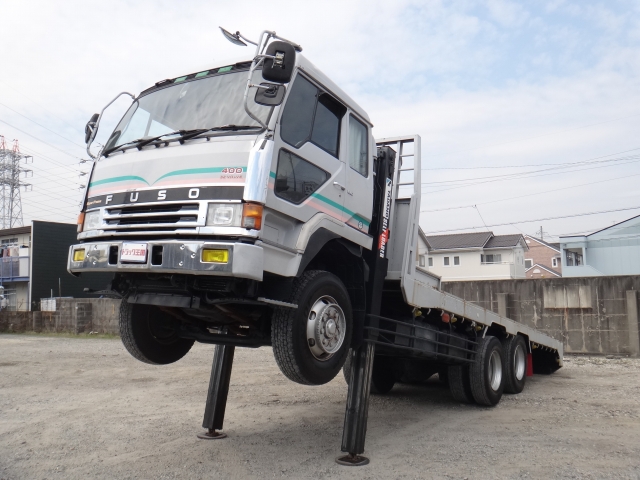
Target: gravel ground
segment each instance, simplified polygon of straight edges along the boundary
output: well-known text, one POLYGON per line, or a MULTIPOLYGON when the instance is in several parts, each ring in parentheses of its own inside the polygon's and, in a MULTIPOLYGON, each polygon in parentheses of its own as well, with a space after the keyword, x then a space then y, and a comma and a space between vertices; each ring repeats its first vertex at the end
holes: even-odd
POLYGON ((370 465, 358 468, 337 466, 347 388, 341 375, 323 387, 303 387, 290 382, 281 375, 269 349, 237 349, 226 415, 227 440, 198 441, 214 346, 197 344, 184 360, 170 366, 156 367, 143 364, 130 357, 117 339, 41 337, 33 335, 0 335, 0 479, 89 478, 347 478, 351 479, 400 478, 640 478, 640 359, 569 356, 564 367, 554 375, 530 377, 522 395, 505 395, 497 407, 488 409, 454 403, 447 389, 432 381, 422 386, 397 385, 389 395, 371 397, 366 453, 371 459, 370 465))

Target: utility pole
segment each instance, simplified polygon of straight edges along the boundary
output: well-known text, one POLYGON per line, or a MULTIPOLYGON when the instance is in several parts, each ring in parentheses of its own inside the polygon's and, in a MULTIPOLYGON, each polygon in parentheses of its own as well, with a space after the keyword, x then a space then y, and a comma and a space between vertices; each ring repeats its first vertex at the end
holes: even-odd
POLYGON ((545 233, 542 226, 541 225, 539 230, 535 232, 536 236, 542 240, 544 240, 544 235, 545 233))
POLYGON ((23 226, 23 218, 20 191, 20 187, 29 187, 32 185, 20 181, 20 175, 23 173, 27 174, 33 171, 22 167, 19 165, 24 158, 25 163, 29 163, 33 161, 33 156, 25 155, 20 153, 18 140, 13 140, 13 144, 11 149, 7 148, 4 137, 0 135, 0 228, 5 229, 19 226, 23 226))

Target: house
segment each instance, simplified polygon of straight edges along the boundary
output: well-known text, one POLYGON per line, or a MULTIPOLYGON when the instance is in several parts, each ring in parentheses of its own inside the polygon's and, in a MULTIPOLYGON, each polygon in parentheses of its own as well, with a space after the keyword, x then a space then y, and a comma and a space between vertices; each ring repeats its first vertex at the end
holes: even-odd
POLYGON ((53 296, 88 297, 83 288, 104 289, 112 279, 112 274, 96 273, 89 273, 79 277, 74 277, 67 272, 67 257, 70 245, 76 243, 77 225, 51 222, 33 221, 32 225, 0 230, 0 296, 0 307, 7 310, 20 311, 37 310, 41 299, 53 296))
POLYGON ((0 230, 0 282, 2 299, 0 299, 0 307, 12 310, 29 310, 30 253, 31 237, 31 226, 0 230))
POLYGON ((560 243, 548 243, 541 239, 525 234, 524 237, 529 249, 525 255, 525 270, 527 278, 542 278, 561 277, 562 273, 560 243))
POLYGON ((525 253, 528 249, 527 243, 521 234, 509 235, 495 235, 491 232, 480 232, 445 235, 426 235, 420 228, 417 254, 418 266, 424 268, 441 277, 443 281, 526 278, 524 262, 525 253))
POLYGON ((621 222, 586 235, 572 236, 561 236, 559 240, 562 260, 562 276, 567 277, 604 276, 623 275, 640 275, 640 215, 621 222))

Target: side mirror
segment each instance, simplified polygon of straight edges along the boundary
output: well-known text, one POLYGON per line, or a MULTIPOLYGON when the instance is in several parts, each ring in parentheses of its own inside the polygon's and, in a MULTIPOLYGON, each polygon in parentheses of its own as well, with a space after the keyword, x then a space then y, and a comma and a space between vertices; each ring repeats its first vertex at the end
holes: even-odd
POLYGON ((258 88, 254 99, 257 104, 268 106, 273 106, 280 105, 282 102, 287 88, 283 85, 267 83, 262 82, 258 88))
POLYGON ((267 81, 282 84, 290 82, 292 76, 296 58, 296 52, 294 46, 289 43, 280 41, 274 41, 269 44, 265 53, 276 58, 265 58, 262 70, 262 76, 267 81))
POLYGON ((99 115, 100 114, 95 113, 87 123, 85 127, 85 143, 88 144, 92 137, 95 130, 97 119, 98 121, 99 115))

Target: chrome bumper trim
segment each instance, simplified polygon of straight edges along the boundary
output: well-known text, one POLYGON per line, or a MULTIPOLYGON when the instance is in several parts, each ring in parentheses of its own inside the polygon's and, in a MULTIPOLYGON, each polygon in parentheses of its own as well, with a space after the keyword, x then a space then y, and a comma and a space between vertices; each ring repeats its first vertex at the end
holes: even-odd
POLYGON ((73 274, 85 272, 124 272, 177 273, 218 276, 230 276, 263 281, 263 247, 243 243, 200 241, 151 241, 138 243, 147 243, 148 247, 147 259, 145 263, 120 263, 119 254, 123 241, 110 242, 102 241, 72 245, 69 250, 68 263, 68 271, 73 274), (201 261, 202 248, 223 249, 229 250, 229 263, 206 263, 201 261), (151 259, 153 246, 163 246, 162 265, 151 265, 151 259), (118 254, 117 263, 109 264, 109 251, 112 246, 118 246, 118 254), (83 261, 73 261, 73 251, 85 248, 85 257, 83 261))

